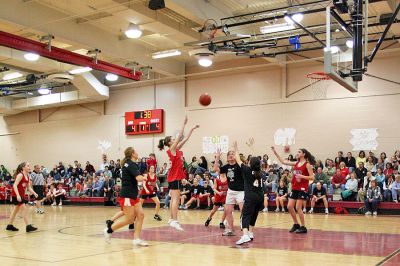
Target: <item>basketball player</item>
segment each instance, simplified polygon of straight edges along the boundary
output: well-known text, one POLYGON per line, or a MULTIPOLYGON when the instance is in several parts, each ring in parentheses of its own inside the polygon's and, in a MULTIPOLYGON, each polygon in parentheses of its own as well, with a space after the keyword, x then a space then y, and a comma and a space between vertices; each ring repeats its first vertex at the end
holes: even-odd
POLYGON ((169 168, 167 179, 171 197, 170 208, 170 218, 168 222, 169 225, 179 231, 184 231, 178 221, 178 209, 180 201, 180 192, 181 180, 185 178, 184 167, 183 153, 181 149, 188 140, 195 129, 199 128, 199 125, 194 126, 189 132, 186 138, 182 140, 185 127, 188 121, 186 116, 183 125, 176 139, 174 140, 172 136, 168 136, 160 140, 158 147, 161 151, 166 145, 168 148, 167 153, 169 160, 169 168))
POLYGON ((222 235, 225 236, 234 236, 233 217, 233 212, 235 204, 239 205, 240 213, 242 210, 244 198, 244 182, 242 172, 236 160, 234 151, 229 151, 227 155, 227 161, 228 163, 220 168, 218 163, 220 160, 220 151, 218 151, 216 155, 214 166, 214 171, 220 173, 220 177, 228 179, 228 189, 225 204, 224 210, 226 218, 229 228, 227 228, 222 235))
POLYGON ((138 155, 132 147, 128 147, 124 152, 125 156, 121 163, 122 172, 121 177, 121 184, 120 197, 118 200, 124 215, 120 217, 114 222, 107 223, 107 227, 103 230, 106 242, 110 242, 111 235, 114 231, 119 229, 126 225, 131 224, 135 221, 135 227, 133 244, 136 246, 148 246, 147 243, 140 239, 140 235, 144 217, 144 213, 138 197, 138 182, 146 181, 146 176, 141 175, 137 164, 135 163, 138 159, 138 155))
POLYGON ((144 199, 145 200, 149 198, 156 204, 156 208, 154 218, 156 220, 161 221, 162 219, 159 214, 160 206, 160 201, 156 194, 155 189, 155 187, 158 191, 157 181, 157 177, 155 173, 155 167, 156 166, 152 165, 149 167, 149 171, 147 176, 147 180, 143 182, 143 186, 140 195, 141 193, 141 199, 140 201, 143 206, 144 199))
MULTIPOLYGON (((250 156, 249 163, 250 167, 246 165, 242 162, 240 158, 238 149, 237 142, 234 142, 234 149, 237 163, 240 165, 243 175, 245 192, 244 193, 244 201, 243 208, 240 221, 243 235, 235 244, 240 245, 252 241, 254 238, 253 230, 259 213, 264 207, 264 195, 262 177, 261 165, 261 161, 259 157, 250 156)), ((250 141, 252 147, 254 143, 252 138, 250 141)))
POLYGON ((34 227, 28 222, 28 209, 25 205, 27 201, 24 196, 26 187, 30 193, 33 194, 35 198, 38 198, 38 194, 36 194, 30 185, 30 176, 29 178, 30 166, 28 162, 22 162, 17 168, 14 177, 15 181, 12 188, 12 202, 16 205, 11 214, 8 225, 7 224, 6 230, 11 231, 18 231, 20 230, 13 225, 15 218, 17 214, 21 209, 22 213, 22 216, 26 225, 26 232, 30 232, 38 230, 34 227))
MULTIPOLYGON (((219 207, 223 207, 225 203, 227 193, 228 189, 228 181, 226 177, 226 175, 221 175, 220 177, 215 179, 214 189, 214 193, 213 208, 210 213, 205 223, 206 228, 207 227, 211 221, 213 216, 217 211, 219 207)), ((221 229, 225 229, 224 221, 226 216, 224 212, 219 225, 221 229)))
POLYGON ((302 212, 303 202, 308 200, 308 190, 309 182, 314 180, 313 166, 315 163, 315 158, 310 152, 305 149, 301 149, 298 151, 296 156, 297 160, 296 162, 292 162, 287 160, 283 160, 277 153, 274 147, 271 148, 275 155, 281 163, 286 165, 293 166, 293 177, 291 182, 292 186, 292 190, 289 195, 288 208, 289 212, 292 217, 294 224, 289 232, 302 233, 307 233, 307 230, 305 226, 304 213, 302 212), (296 215, 296 209, 298 215, 300 219, 301 227, 299 224, 296 215))

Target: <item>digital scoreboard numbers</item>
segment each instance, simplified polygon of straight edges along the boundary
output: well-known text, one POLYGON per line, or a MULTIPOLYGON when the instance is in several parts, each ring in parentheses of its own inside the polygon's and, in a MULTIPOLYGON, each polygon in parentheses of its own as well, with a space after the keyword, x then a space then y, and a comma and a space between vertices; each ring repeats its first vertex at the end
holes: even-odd
POLYGON ((162 133, 164 128, 163 121, 164 109, 153 109, 155 110, 150 110, 130 112, 125 112, 125 131, 126 135, 154 134, 158 133, 162 133))

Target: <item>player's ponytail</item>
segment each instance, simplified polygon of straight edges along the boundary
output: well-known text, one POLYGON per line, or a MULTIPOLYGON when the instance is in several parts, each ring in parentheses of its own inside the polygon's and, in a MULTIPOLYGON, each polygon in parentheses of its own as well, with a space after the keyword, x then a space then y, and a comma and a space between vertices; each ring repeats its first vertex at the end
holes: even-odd
POLYGON ((263 179, 262 178, 261 163, 261 161, 259 157, 250 157, 250 169, 251 169, 253 173, 255 178, 259 180, 263 179))
POLYGON ((157 146, 161 152, 163 150, 165 146, 168 146, 169 148, 169 143, 171 140, 171 136, 168 136, 163 139, 160 139, 159 142, 158 146, 157 146))
POLYGON ((16 170, 13 176, 14 181, 15 180, 17 175, 21 173, 22 172, 24 167, 26 166, 26 162, 23 162, 18 165, 16 170))
POLYGON ((301 149, 300 150, 305 154, 304 157, 313 167, 316 163, 316 161, 314 156, 307 150, 303 148, 301 149))
POLYGON ((124 157, 121 161, 121 169, 124 166, 127 160, 132 158, 132 154, 136 151, 132 148, 134 147, 129 147, 125 149, 124 153, 124 157))

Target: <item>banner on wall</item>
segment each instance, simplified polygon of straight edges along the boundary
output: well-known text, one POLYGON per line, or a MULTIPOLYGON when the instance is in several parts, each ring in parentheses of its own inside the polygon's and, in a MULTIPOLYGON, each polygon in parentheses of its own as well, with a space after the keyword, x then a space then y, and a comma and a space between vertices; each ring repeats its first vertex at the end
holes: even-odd
POLYGON ((378 145, 378 143, 376 139, 378 135, 377 128, 369 128, 365 129, 351 129, 352 139, 351 137, 350 142, 353 146, 353 151, 360 150, 376 150, 378 145))
POLYGON ((104 140, 100 141, 102 140, 98 140, 98 146, 97 148, 102 151, 100 152, 103 154, 105 154, 106 150, 108 150, 111 146, 111 142, 104 140))
POLYGON ((292 128, 281 128, 277 129, 274 135, 274 144, 280 146, 291 145, 295 144, 295 139, 296 129, 292 128))
POLYGON ((212 154, 216 153, 218 149, 220 149, 222 153, 227 153, 229 148, 229 137, 225 135, 223 136, 207 136, 203 137, 203 141, 202 145, 204 154, 212 154))

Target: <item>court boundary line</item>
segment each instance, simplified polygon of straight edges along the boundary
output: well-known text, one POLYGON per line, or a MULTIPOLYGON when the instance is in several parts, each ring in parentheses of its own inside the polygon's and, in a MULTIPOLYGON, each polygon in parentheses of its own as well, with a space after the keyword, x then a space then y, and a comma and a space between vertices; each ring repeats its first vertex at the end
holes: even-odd
POLYGON ((376 266, 380 266, 382 265, 398 254, 400 254, 400 248, 398 248, 398 249, 394 251, 390 254, 382 259, 381 261, 376 264, 376 266))

